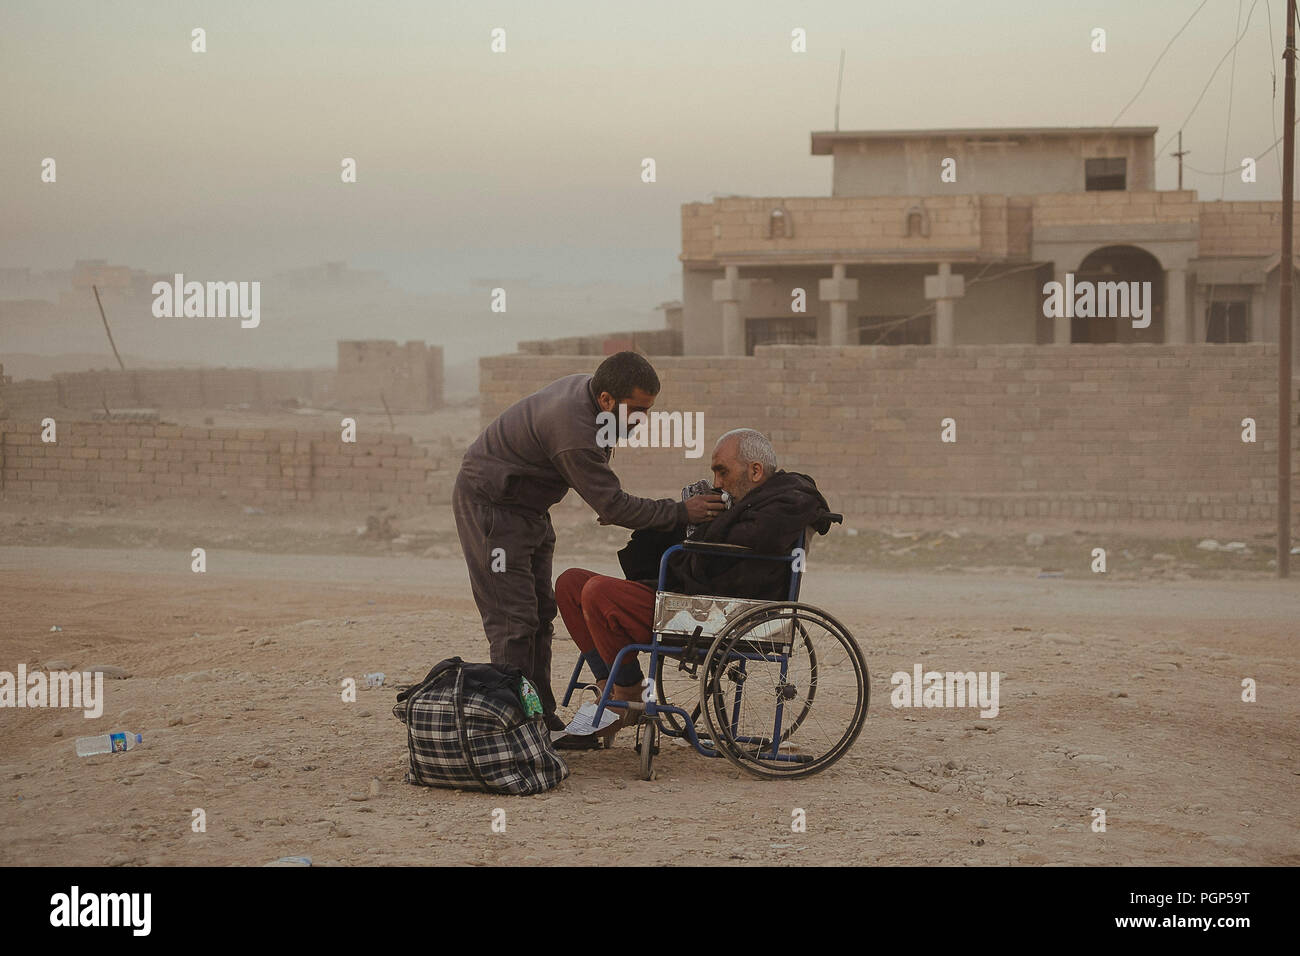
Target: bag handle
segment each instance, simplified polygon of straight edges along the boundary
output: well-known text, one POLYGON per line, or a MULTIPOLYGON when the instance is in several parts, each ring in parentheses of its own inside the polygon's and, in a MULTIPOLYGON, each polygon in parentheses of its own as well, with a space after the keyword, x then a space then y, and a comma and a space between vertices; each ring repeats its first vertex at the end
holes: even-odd
POLYGON ((509 793, 508 788, 496 786, 488 783, 481 773, 475 762, 469 741, 464 719, 463 704, 463 681, 464 673, 462 664, 457 662, 453 701, 453 710, 456 726, 462 749, 468 768, 475 779, 483 788, 492 793, 509 793))

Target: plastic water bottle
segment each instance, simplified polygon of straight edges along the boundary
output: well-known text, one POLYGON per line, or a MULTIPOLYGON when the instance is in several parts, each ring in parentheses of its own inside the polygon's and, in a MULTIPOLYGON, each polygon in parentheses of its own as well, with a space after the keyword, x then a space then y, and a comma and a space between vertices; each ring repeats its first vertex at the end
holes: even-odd
POLYGON ((79 757, 109 753, 126 752, 142 742, 141 734, 121 733, 111 733, 95 736, 76 739, 76 751, 79 757))

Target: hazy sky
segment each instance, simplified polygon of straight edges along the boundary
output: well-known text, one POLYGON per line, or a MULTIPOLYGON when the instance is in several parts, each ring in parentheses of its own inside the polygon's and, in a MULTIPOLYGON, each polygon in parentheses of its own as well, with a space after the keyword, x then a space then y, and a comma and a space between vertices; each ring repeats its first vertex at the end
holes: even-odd
MULTIPOLYGON (((831 129, 840 48, 845 50, 841 129, 1109 125, 1138 89, 1160 52, 1201 0, 1110 0, 767 2, 343 2, 280 0, 174 2, 3 0, 0 26, 0 266, 65 268, 81 257, 203 278, 250 279, 331 259, 380 270, 412 292, 465 293, 484 280, 615 281, 653 301, 679 294, 680 204, 721 194, 827 195, 831 158, 810 156, 810 131, 831 129), (341 158, 357 158, 358 183, 340 183, 341 158), (40 183, 40 161, 57 159, 58 184, 40 183), (640 160, 656 159, 658 183, 640 182, 640 160), (808 30, 808 53, 790 52, 794 27, 808 30), (193 27, 207 29, 207 53, 190 52, 193 27), (1107 29, 1107 53, 1090 52, 1093 27, 1107 29), (493 27, 507 30, 507 53, 489 51, 493 27)), ((1224 162, 1232 57, 1225 61, 1184 131, 1189 165, 1214 172, 1261 153, 1281 132, 1284 0, 1210 0, 1170 50, 1119 125, 1159 125, 1158 148, 1179 129, 1241 22, 1224 162)), ((1280 147, 1260 163, 1257 185, 1226 177, 1226 199, 1278 198, 1280 147)), ((1224 179, 1187 172, 1185 185, 1214 200, 1224 179)), ((1175 187, 1175 160, 1160 155, 1157 188, 1175 187)))

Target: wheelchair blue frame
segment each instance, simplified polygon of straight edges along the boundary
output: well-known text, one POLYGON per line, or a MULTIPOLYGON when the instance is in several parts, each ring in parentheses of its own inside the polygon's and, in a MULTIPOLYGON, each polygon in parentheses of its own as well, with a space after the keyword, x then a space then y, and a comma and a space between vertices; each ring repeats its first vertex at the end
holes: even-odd
MULTIPOLYGON (((693 719, 689 712, 677 706, 658 703, 657 693, 649 700, 638 703, 612 700, 613 679, 628 654, 650 653, 649 676, 658 674, 660 657, 685 657, 689 645, 664 644, 661 632, 652 632, 652 643, 627 645, 619 651, 610 669, 610 677, 599 700, 593 723, 598 727, 606 708, 644 708, 646 717, 657 722, 660 733, 673 737, 685 737, 698 753, 710 757, 723 756, 714 746, 703 744, 696 732, 693 719), (676 730, 657 720, 662 714, 673 714, 681 717, 682 731, 676 730)), ((800 534, 795 550, 785 555, 772 555, 747 552, 728 553, 721 556, 743 560, 763 560, 787 563, 792 565, 788 601, 797 603, 804 571, 794 563, 798 555, 805 552, 807 531, 800 534)), ((764 755, 765 759, 800 762, 805 758, 778 752, 782 742, 781 725, 784 702, 777 701, 771 753, 764 755)), ((732 651, 743 674, 746 660, 781 660, 781 678, 787 677, 789 656, 732 651)), ((739 726, 741 693, 738 685, 731 717, 732 739, 739 743, 767 744, 766 738, 737 737, 733 735, 739 726)), ((657 592, 663 592, 668 563, 674 553, 689 550, 687 543, 671 546, 660 559, 657 592)), ((579 683, 585 659, 579 656, 561 705, 567 707, 579 683)), ((690 645, 699 657, 696 666, 704 662, 698 645, 690 645)))

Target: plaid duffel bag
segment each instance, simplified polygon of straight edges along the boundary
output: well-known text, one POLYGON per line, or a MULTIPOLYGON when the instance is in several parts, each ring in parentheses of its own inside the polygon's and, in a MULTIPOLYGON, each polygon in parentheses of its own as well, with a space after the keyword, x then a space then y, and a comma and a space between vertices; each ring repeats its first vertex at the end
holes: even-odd
POLYGON ((569 775, 569 768, 550 742, 550 733, 541 717, 528 717, 520 696, 520 682, 525 676, 517 667, 500 669, 488 664, 467 664, 459 656, 442 661, 419 684, 400 693, 392 713, 406 724, 410 762, 407 781, 417 785, 490 791, 494 793, 524 795, 539 793, 553 788, 569 775))

